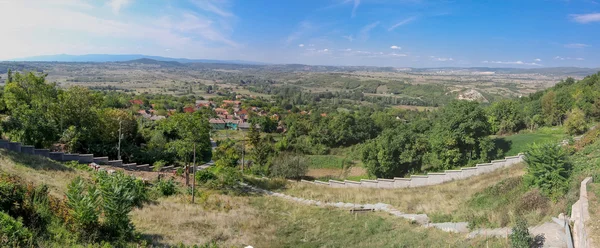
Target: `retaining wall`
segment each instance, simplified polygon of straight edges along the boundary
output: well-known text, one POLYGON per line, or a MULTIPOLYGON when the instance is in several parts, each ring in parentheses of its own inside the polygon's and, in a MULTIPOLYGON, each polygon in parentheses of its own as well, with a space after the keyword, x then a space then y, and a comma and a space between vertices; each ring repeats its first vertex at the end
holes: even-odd
MULTIPOLYGON (((117 167, 123 167, 130 170, 135 170, 150 171, 154 168, 147 164, 139 165, 135 163, 122 165, 124 163, 120 160, 115 160, 109 161, 109 157, 96 157, 92 154, 66 154, 62 152, 52 152, 48 149, 37 149, 33 146, 23 145, 18 142, 12 142, 0 139, 0 148, 31 155, 36 155, 49 158, 53 160, 61 162, 74 161, 84 164, 94 163, 104 165, 109 165, 117 167)), ((168 166, 161 169, 161 171, 170 171, 176 168, 173 166, 168 166)))
POLYGON ((573 239, 575 248, 583 248, 594 247, 589 236, 589 228, 585 225, 590 219, 588 205, 589 205, 588 198, 587 189, 587 185, 593 181, 593 177, 587 177, 581 182, 580 187, 580 194, 579 199, 572 207, 571 219, 573 222, 573 239))
POLYGON ((491 161, 490 163, 478 164, 474 167, 463 168, 459 170, 447 170, 441 173, 429 173, 425 175, 412 175, 408 178, 381 179, 371 180, 362 179, 360 182, 346 180, 344 181, 329 180, 328 182, 318 181, 317 180, 313 181, 302 180, 300 182, 339 188, 410 188, 435 185, 455 180, 462 180, 474 176, 489 173, 499 169, 508 167, 523 162, 524 154, 518 154, 520 155, 507 157, 504 159, 491 161))

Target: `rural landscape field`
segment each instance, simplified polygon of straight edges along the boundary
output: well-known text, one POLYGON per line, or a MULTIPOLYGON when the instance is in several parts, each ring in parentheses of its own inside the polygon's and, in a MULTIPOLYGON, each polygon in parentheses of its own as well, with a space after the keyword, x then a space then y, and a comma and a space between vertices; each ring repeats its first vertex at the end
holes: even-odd
POLYGON ((499 1, 475 2, 431 0, 405 1, 367 0, 250 1, 226 0, 45 0, 0 1, 0 22, 5 23, 0 50, 0 247, 447 247, 582 248, 600 247, 600 68, 599 4, 593 1, 499 1))

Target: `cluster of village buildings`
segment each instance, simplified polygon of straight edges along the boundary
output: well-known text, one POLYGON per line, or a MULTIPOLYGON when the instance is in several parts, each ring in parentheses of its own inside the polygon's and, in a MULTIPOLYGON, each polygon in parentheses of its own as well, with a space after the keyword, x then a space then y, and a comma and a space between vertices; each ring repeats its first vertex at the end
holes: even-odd
MULTIPOLYGON (((210 118, 209 122, 214 130, 223 130, 227 129, 234 130, 245 130, 250 128, 250 123, 248 122, 251 113, 261 116, 269 115, 267 114, 269 113, 257 107, 249 107, 245 109, 241 108, 242 102, 239 100, 223 100, 220 106, 215 101, 204 100, 197 100, 194 106, 190 106, 183 108, 183 112, 188 113, 192 113, 202 108, 208 108, 212 110, 216 113, 217 118, 210 118)), ((154 108, 154 104, 149 104, 151 105, 149 110, 139 110, 138 114, 147 119, 154 121, 164 119, 177 112, 175 109, 171 109, 167 110, 167 116, 157 114, 157 112, 154 108)), ((143 101, 139 100, 131 100, 130 103, 134 105, 143 105, 143 101)), ((275 114, 269 117, 275 120, 279 120, 279 116, 275 114)))

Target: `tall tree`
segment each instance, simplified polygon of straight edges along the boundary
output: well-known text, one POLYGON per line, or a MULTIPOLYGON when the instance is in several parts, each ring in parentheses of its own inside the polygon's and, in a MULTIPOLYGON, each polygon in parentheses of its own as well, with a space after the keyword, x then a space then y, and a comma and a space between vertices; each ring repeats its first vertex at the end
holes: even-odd
POLYGON ((57 103, 57 90, 54 84, 50 84, 46 83, 46 74, 36 74, 31 72, 24 74, 16 73, 7 84, 4 88, 4 101, 6 105, 6 110, 11 117, 7 121, 3 123, 3 128, 11 139, 34 145, 37 147, 47 147, 58 140, 58 129, 56 121, 51 114, 51 110, 54 109, 57 103))
POLYGON ((431 148, 438 161, 440 169, 448 169, 474 161, 478 160, 481 153, 481 141, 487 137, 490 133, 490 128, 484 111, 477 102, 463 101, 456 100, 451 102, 439 111, 438 116, 435 120, 435 124, 430 137, 431 148))

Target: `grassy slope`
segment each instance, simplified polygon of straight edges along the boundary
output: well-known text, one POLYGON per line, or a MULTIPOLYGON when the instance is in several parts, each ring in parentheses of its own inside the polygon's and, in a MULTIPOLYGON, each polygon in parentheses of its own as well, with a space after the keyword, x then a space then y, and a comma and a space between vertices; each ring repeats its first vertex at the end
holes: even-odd
POLYGON ((47 184, 50 189, 50 193, 56 196, 63 197, 67 184, 74 178, 78 176, 86 177, 89 176, 85 171, 77 170, 43 157, 26 155, 12 152, 2 149, 0 149, 0 172, 5 172, 11 174, 17 175, 27 181, 37 185, 42 184, 47 184))
MULTIPOLYGON (((600 244, 600 222, 597 220, 600 220, 600 183, 594 182, 588 186, 589 207, 590 217, 591 219, 585 224, 591 229, 589 234, 595 245, 600 244)), ((593 179, 598 180, 598 177, 593 179)))
MULTIPOLYGON (((187 198, 182 195, 159 199, 156 203, 148 205, 141 209, 135 209, 131 215, 137 231, 141 232, 143 236, 153 240, 156 245, 174 245, 182 242, 187 244, 214 242, 224 247, 251 245, 258 247, 464 247, 471 246, 480 247, 487 244, 491 247, 506 247, 505 240, 479 238, 466 241, 463 235, 450 234, 436 229, 427 229, 382 213, 370 213, 353 216, 346 211, 294 205, 284 200, 266 196, 228 196, 203 190, 203 195, 197 198, 198 205, 186 204, 187 198)), ((86 171, 74 169, 44 158, 8 152, 0 149, 0 171, 11 174, 17 174, 26 180, 35 184, 48 184, 53 194, 62 197, 69 181, 76 176, 89 176, 86 171)))
POLYGON ((580 182, 586 177, 592 176, 594 180, 588 187, 589 209, 591 220, 587 224, 591 229, 590 237, 594 240, 594 244, 597 245, 600 243, 600 225, 598 221, 600 218, 600 153, 598 152, 600 149, 600 139, 595 138, 595 143, 586 146, 581 150, 572 156, 572 160, 574 167, 574 174, 571 181, 570 190, 567 196, 569 200, 569 204, 573 204, 578 199, 580 182))
POLYGON ((505 247, 505 240, 479 238, 467 241, 463 235, 450 234, 439 230, 417 226, 383 213, 373 213, 353 215, 341 210, 320 208, 310 206, 294 205, 287 201, 277 198, 261 196, 244 197, 213 194, 203 203, 196 205, 186 204, 184 199, 178 196, 163 200, 157 205, 146 207, 133 213, 133 221, 138 229, 154 238, 156 244, 197 243, 216 242, 223 247, 251 245, 255 247, 470 247, 482 247, 487 243, 492 247, 505 247))
POLYGON ((566 200, 554 204, 548 199, 544 197, 536 190, 529 190, 522 183, 521 176, 525 173, 523 164, 509 168, 463 180, 456 181, 434 186, 405 189, 392 189, 386 190, 362 188, 335 188, 299 183, 293 184, 284 192, 294 196, 331 202, 374 203, 381 202, 391 204, 401 211, 408 213, 427 213, 433 222, 455 222, 468 221, 474 227, 496 227, 511 226, 517 216, 523 215, 532 225, 549 220, 551 216, 555 216, 567 210, 566 200))
POLYGON ((302 183, 297 183, 291 184, 289 188, 283 191, 288 194, 300 197, 324 201, 336 202, 371 203, 375 203, 379 202, 391 204, 400 210, 409 213, 433 213, 450 214, 455 211, 473 195, 505 178, 517 177, 524 174, 523 165, 518 165, 510 168, 501 170, 491 173, 474 177, 464 180, 460 180, 434 186, 404 189, 391 189, 387 190, 364 188, 332 188, 302 183))
POLYGON ((502 137, 497 138, 496 142, 498 146, 506 151, 505 154, 507 156, 512 156, 516 155, 521 152, 525 151, 530 144, 537 143, 554 142, 558 142, 566 138, 565 132, 563 127, 544 127, 532 132, 527 131, 521 133, 508 136, 502 137))

